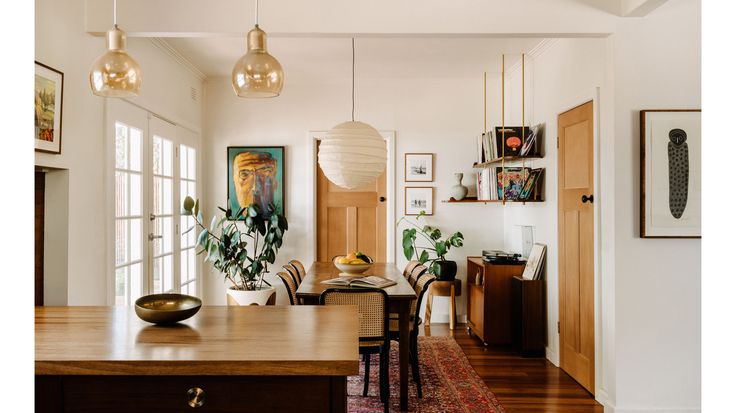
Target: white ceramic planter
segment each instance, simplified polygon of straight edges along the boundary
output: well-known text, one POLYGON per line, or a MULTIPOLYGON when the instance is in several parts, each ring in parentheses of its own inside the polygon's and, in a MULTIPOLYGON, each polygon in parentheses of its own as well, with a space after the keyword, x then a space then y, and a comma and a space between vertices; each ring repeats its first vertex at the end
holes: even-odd
POLYGON ((238 305, 242 306, 255 305, 266 305, 273 294, 274 296, 276 289, 272 286, 265 286, 260 289, 251 291, 241 290, 235 290, 229 287, 227 291, 228 305, 238 305))

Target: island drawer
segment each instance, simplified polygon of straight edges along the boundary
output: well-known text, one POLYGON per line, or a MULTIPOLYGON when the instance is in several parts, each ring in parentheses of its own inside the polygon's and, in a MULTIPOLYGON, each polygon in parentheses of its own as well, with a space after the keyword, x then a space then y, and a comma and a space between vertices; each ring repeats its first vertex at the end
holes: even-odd
POLYGON ((216 376, 36 376, 36 413, 62 412, 69 413, 87 413, 96 412, 117 413, 155 412, 159 413, 192 411, 224 413, 273 412, 346 412, 346 377, 308 376, 267 377, 216 376), (190 401, 196 405, 199 400, 202 406, 190 406, 190 401), (193 396, 199 392, 199 399, 193 396))

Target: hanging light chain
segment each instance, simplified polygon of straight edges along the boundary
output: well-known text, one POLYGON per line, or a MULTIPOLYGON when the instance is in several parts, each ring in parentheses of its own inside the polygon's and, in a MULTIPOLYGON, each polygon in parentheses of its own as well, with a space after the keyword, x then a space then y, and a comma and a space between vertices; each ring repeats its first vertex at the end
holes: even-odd
POLYGON ((355 121, 355 39, 353 36, 352 41, 352 121, 355 121))

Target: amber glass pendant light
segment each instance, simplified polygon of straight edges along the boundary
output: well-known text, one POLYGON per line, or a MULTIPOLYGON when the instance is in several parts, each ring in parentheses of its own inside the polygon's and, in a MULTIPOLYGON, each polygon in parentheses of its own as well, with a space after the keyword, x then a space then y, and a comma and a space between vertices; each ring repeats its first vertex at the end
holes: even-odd
POLYGON ((258 0, 255 0, 255 27, 247 35, 247 53, 236 62, 232 72, 232 85, 238 97, 254 98, 275 97, 280 94, 283 86, 284 74, 280 63, 267 52, 266 41, 266 33, 258 27, 258 0))
POLYGON ((119 29, 117 23, 117 0, 113 0, 113 8, 114 26, 106 34, 107 51, 95 61, 89 75, 90 86, 94 95, 106 97, 130 97, 138 95, 141 87, 141 70, 139 65, 126 51, 126 37, 125 32, 119 29))

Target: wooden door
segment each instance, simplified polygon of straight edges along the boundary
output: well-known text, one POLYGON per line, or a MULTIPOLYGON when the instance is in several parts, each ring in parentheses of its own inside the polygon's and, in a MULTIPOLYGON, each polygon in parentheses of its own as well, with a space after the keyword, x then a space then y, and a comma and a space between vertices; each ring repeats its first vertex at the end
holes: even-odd
POLYGON ((561 367, 590 392, 594 394, 595 363, 594 332, 594 219, 592 195, 594 191, 593 156, 593 102, 589 102, 558 116, 558 206, 559 248, 560 356, 561 367))
POLYGON ((44 246, 45 188, 45 173, 40 171, 35 171, 35 217, 34 222, 35 232, 34 277, 35 282, 34 295, 34 306, 40 306, 44 305, 44 246))
POLYGON ((386 216, 386 170, 375 182, 362 187, 351 190, 340 188, 327 179, 319 166, 315 165, 317 169, 317 261, 330 261, 335 255, 344 255, 357 250, 371 257, 377 262, 386 262, 387 258, 386 251, 386 216))

